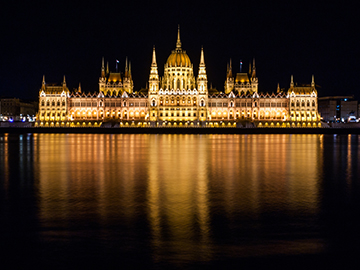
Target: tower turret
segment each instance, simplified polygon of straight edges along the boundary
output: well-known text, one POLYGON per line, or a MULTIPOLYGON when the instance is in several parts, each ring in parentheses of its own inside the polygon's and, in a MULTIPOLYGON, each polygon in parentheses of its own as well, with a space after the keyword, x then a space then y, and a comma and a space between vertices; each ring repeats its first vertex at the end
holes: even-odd
POLYGON ((43 75, 42 85, 41 90, 45 90, 46 83, 45 82, 45 75, 43 75))
POLYGON ((201 92, 207 92, 207 79, 206 68, 204 58, 203 46, 201 49, 201 54, 199 68, 199 72, 197 81, 198 89, 201 92))
POLYGON ((159 82, 158 69, 156 59, 155 46, 153 47, 152 60, 150 73, 149 80, 149 88, 150 92, 157 92, 159 88, 159 82))
POLYGON ((315 87, 314 76, 313 74, 312 77, 311 87, 315 87))
POLYGON ((232 72, 232 61, 230 57, 230 62, 227 74, 224 89, 225 87, 225 93, 228 94, 232 91, 233 91, 234 87, 234 78, 232 72))
POLYGON ((256 71, 255 62, 255 58, 253 58, 252 75, 251 73, 252 80, 253 79, 257 78, 256 77, 256 71))
POLYGON ((66 83, 65 74, 63 77, 63 84, 62 82, 63 88, 66 88, 66 83))
POLYGON ((104 57, 102 57, 102 62, 101 73, 101 77, 104 78, 105 76, 105 70, 104 61, 104 57))

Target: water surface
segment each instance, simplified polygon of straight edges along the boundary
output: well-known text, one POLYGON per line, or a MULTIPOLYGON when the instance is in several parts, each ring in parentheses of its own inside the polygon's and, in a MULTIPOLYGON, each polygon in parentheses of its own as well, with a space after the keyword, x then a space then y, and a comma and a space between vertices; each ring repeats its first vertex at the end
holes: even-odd
POLYGON ((359 197, 359 170, 360 152, 358 135, 195 135, 64 134, 0 134, 0 241, 6 246, 5 261, 16 264, 23 262, 66 269, 89 265, 102 266, 118 265, 167 268, 172 267, 182 268, 219 265, 230 262, 238 264, 256 262, 273 258, 314 258, 329 259, 355 256, 360 237, 358 231, 359 197))

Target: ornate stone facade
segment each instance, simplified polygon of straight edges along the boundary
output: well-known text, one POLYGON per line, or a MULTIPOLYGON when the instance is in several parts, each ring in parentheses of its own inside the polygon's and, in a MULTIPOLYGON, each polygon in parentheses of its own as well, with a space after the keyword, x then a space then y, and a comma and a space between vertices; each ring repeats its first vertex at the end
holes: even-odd
POLYGON ((108 64, 106 70, 102 59, 101 75, 99 79, 99 91, 95 93, 83 94, 80 87, 72 93, 66 86, 65 77, 62 86, 47 85, 44 78, 39 94, 39 109, 36 126, 99 126, 103 125, 121 127, 131 126, 148 127, 170 126, 174 127, 185 126, 208 127, 264 127, 268 126, 279 127, 320 127, 320 119, 317 108, 317 94, 313 76, 311 86, 295 86, 292 76, 289 91, 280 91, 279 87, 276 93, 258 93, 258 79, 256 75, 255 61, 250 65, 248 73, 239 72, 233 77, 231 62, 228 67, 223 92, 214 91, 208 88, 207 76, 203 48, 201 48, 199 70, 197 78, 195 78, 193 67, 189 57, 183 49, 180 39, 180 31, 178 30, 176 48, 172 51, 165 64, 163 77, 159 77, 156 57, 155 46, 153 49, 148 88, 145 92, 136 93, 133 89, 133 82, 131 74, 131 64, 126 60, 125 73, 109 72, 108 64))

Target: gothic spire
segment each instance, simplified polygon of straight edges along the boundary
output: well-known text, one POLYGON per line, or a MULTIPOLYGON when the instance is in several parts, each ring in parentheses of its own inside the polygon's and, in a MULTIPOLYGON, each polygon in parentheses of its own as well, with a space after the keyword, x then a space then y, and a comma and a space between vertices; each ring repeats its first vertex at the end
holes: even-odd
POLYGON ((256 76, 256 71, 255 62, 255 58, 253 58, 252 74, 252 78, 255 78, 256 76))
POLYGON ((46 85, 45 80, 45 75, 43 75, 42 84, 42 85, 41 89, 45 89, 45 83, 46 85))
POLYGON ((65 87, 66 86, 66 82, 65 75, 63 77, 63 86, 65 87))
POLYGON ((197 79, 198 89, 201 91, 206 91, 207 89, 207 79, 206 68, 204 58, 203 46, 201 49, 201 54, 199 67, 198 80, 197 79))
POLYGON ((312 77, 311 87, 315 87, 314 76, 313 74, 312 77))
POLYGON ((290 87, 294 87, 293 76, 292 74, 291 77, 290 87))
POLYGON ((203 47, 201 47, 201 55, 200 62, 200 66, 205 66, 204 56, 203 47))
POLYGON ((105 77, 105 72, 104 61, 104 57, 102 57, 102 62, 101 73, 101 77, 105 77))
POLYGON ((125 65, 125 77, 129 76, 128 75, 128 59, 126 56, 125 65))
POLYGON ((129 76, 131 79, 131 61, 129 61, 129 76))
POLYGON ((156 57, 155 50, 155 46, 153 46, 152 61, 152 62, 150 70, 149 83, 150 88, 152 91, 156 91, 158 90, 159 80, 158 72, 157 68, 156 57))
POLYGON ((230 77, 232 77, 232 60, 230 57, 230 60, 228 68, 228 72, 227 76, 230 77))
POLYGON ((153 47, 152 62, 151 66, 153 67, 157 66, 156 57, 155 48, 155 44, 153 47))
POLYGON ((177 36, 176 49, 181 49, 180 33, 180 27, 178 24, 178 32, 177 36))

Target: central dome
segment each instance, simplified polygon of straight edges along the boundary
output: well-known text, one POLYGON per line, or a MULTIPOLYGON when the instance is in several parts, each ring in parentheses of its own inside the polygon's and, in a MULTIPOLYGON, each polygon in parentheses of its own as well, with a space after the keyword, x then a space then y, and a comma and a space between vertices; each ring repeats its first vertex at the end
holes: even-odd
POLYGON ((181 67, 179 66, 185 67, 189 67, 191 66, 191 62, 189 57, 184 50, 174 50, 170 55, 167 60, 167 62, 166 62, 169 67, 181 67))
POLYGON ((178 32, 176 45, 176 49, 172 51, 172 52, 168 58, 166 63, 168 67, 181 67, 179 66, 186 67, 191 67, 191 62, 189 57, 184 50, 183 51, 181 47, 180 34, 180 28, 178 28, 178 32))

